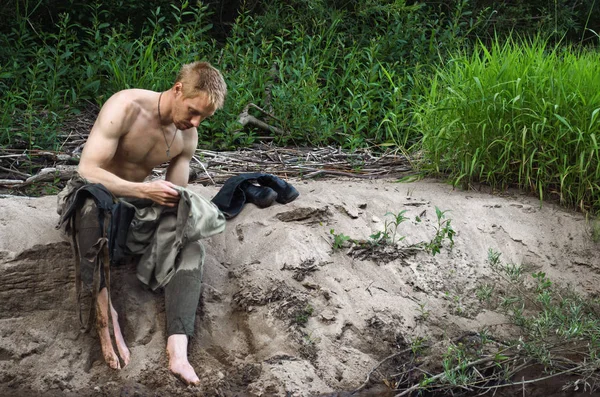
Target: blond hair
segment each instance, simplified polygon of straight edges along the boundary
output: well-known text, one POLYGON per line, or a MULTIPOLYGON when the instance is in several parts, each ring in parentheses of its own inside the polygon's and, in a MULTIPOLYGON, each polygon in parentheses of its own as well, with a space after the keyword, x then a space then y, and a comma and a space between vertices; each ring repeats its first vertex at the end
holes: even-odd
POLYGON ((227 86, 221 73, 215 68, 207 62, 195 62, 183 65, 177 76, 176 82, 182 82, 182 91, 185 98, 192 98, 197 96, 202 92, 207 94, 212 104, 218 109, 223 107, 224 102, 227 92, 227 86))

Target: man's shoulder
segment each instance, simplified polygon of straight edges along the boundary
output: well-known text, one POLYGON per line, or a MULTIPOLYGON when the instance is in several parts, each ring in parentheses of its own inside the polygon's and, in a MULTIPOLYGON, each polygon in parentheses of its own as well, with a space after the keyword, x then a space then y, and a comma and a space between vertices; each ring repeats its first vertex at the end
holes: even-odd
POLYGON ((112 102, 134 103, 151 99, 157 94, 153 91, 142 89, 137 89, 127 89, 119 91, 113 94, 108 100, 112 102))
POLYGON ((127 90, 122 90, 115 93, 103 104, 102 108, 110 109, 111 112, 115 112, 126 115, 130 115, 135 117, 139 116, 139 114, 150 110, 154 101, 155 92, 141 89, 125 89, 127 90))

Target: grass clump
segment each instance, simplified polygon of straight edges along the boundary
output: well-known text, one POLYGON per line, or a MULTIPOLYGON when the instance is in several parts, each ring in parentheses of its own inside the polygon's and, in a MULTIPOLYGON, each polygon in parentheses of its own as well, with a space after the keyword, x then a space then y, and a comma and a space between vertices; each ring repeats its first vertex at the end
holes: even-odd
MULTIPOLYGON (((446 217, 448 210, 444 211, 435 206, 437 221, 435 227, 435 232, 430 241, 421 241, 410 244, 402 244, 408 236, 397 233, 400 225, 410 219, 407 215, 408 210, 401 210, 397 212, 385 212, 386 219, 383 226, 383 230, 379 230, 371 234, 368 239, 356 239, 341 233, 336 233, 335 229, 330 229, 329 233, 333 238, 331 244, 333 253, 343 248, 349 248, 347 255, 363 259, 384 260, 388 262, 395 259, 415 254, 421 250, 434 256, 440 253, 444 246, 449 252, 453 249, 456 232, 451 225, 451 219, 446 217)), ((419 215, 415 219, 415 224, 421 224, 423 221, 419 215)))
POLYGON ((600 321, 598 317, 600 302, 597 298, 589 299, 567 288, 562 287, 551 280, 546 273, 540 271, 531 273, 531 279, 523 274, 515 275, 508 266, 504 266, 498 261, 499 266, 493 267, 507 282, 498 289, 496 298, 500 309, 509 315, 513 323, 521 328, 521 337, 510 343, 530 365, 541 364, 546 371, 551 373, 574 372, 581 376, 596 378, 598 374, 594 374, 600 348, 600 321))
POLYGON ((450 175, 455 184, 467 185, 477 181, 502 189, 513 186, 535 193, 542 199, 550 196, 558 198, 566 205, 597 212, 600 208, 600 169, 598 139, 600 132, 600 53, 567 47, 549 47, 546 41, 536 38, 529 40, 510 39, 502 44, 498 39, 488 48, 481 44, 471 54, 456 58, 439 68, 435 78, 427 83, 426 94, 416 116, 416 123, 423 132, 424 169, 433 173, 450 175))
POLYGON ((544 383, 553 376, 559 379, 540 387, 556 387, 557 382, 564 382, 563 391, 581 388, 592 393, 597 390, 600 379, 597 369, 600 350, 600 300, 583 296, 552 281, 547 274, 541 271, 530 273, 524 270, 526 266, 507 265, 502 262, 498 252, 490 250, 488 254, 488 264, 498 277, 493 285, 484 283, 477 290, 477 297, 490 308, 506 314, 518 331, 512 332, 513 338, 499 340, 487 329, 467 333, 450 340, 440 341, 412 353, 413 357, 403 357, 403 371, 388 378, 388 382, 394 385, 396 396, 406 396, 418 393, 430 393, 442 395, 457 395, 492 394, 504 388, 506 395, 520 395, 525 386, 535 383, 544 383), (429 353, 428 348, 442 344, 443 348, 435 349, 439 364, 435 371, 419 368, 424 360, 416 358, 429 353))
POLYGON ((587 230, 590 240, 596 244, 600 242, 600 220, 595 217, 591 218, 587 218, 587 230))
POLYGON ((314 309, 310 304, 305 304, 307 305, 303 308, 297 311, 294 319, 294 323, 299 326, 301 327, 305 326, 308 322, 309 318, 313 315, 314 309))

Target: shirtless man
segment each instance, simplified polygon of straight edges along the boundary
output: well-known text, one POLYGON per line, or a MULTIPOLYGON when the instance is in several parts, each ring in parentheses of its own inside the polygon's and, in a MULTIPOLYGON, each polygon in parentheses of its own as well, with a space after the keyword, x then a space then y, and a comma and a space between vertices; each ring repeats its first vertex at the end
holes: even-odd
MULTIPOLYGON (((92 129, 82 154, 78 170, 79 174, 90 182, 102 184, 117 197, 129 197, 149 199, 164 206, 175 207, 180 197, 174 186, 187 187, 189 172, 189 165, 198 143, 197 128, 203 120, 213 115, 215 111, 223 106, 227 86, 220 72, 204 61, 183 66, 173 86, 165 92, 157 92, 139 89, 128 89, 115 94, 104 104, 92 129), (165 162, 169 162, 165 180, 143 182, 154 167, 165 162)), ((188 335, 183 334, 173 334, 168 336, 166 348, 169 360, 169 369, 186 383, 198 385, 199 379, 187 358, 188 335)), ((108 327, 108 295, 105 287, 97 294, 97 326, 103 355, 110 368, 120 369, 120 362, 113 348, 108 327)), ((118 353, 126 366, 130 361, 130 353, 126 345, 117 321, 117 313, 111 305, 111 316, 118 353)))

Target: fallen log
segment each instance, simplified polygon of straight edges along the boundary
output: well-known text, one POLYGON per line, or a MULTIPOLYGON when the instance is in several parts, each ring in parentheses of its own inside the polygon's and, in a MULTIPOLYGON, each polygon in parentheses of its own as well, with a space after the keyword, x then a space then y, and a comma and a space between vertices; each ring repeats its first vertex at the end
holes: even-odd
POLYGON ((23 185, 29 185, 34 183, 43 182, 48 182, 60 180, 61 181, 69 180, 76 172, 77 166, 73 165, 57 165, 56 167, 44 168, 41 171, 27 179, 23 183, 23 185))
POLYGON ((252 103, 249 103, 243 110, 238 117, 238 122, 244 127, 248 126, 252 126, 260 129, 266 131, 273 132, 279 135, 283 135, 287 132, 279 128, 268 124, 264 122, 249 114, 249 108, 252 107, 260 111, 264 114, 278 121, 280 121, 277 118, 263 109, 252 103))
POLYGON ((11 186, 20 185, 24 183, 22 180, 10 179, 0 179, 0 185, 3 186, 11 186))

